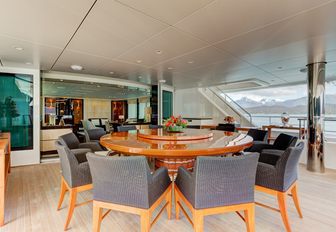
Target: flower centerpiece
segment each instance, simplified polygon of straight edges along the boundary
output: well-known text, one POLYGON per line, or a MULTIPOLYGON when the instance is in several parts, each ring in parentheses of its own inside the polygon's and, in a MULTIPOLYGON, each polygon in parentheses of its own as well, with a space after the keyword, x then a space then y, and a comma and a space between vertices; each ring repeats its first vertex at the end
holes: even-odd
POLYGON ((224 119, 224 122, 228 124, 233 124, 235 121, 234 117, 230 116, 226 116, 224 119))
POLYGON ((180 116, 176 117, 172 116, 171 117, 165 120, 164 123, 164 129, 168 132, 182 132, 185 127, 186 129, 188 122, 187 124, 187 120, 184 119, 180 116))

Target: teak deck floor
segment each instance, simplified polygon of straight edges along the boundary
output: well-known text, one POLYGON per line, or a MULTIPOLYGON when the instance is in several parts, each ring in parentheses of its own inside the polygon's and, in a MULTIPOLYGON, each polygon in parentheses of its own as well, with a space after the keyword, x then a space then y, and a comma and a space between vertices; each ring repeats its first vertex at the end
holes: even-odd
MULTIPOLYGON (((67 213, 68 195, 66 195, 61 211, 56 211, 60 185, 60 166, 56 163, 13 168, 9 178, 7 190, 5 226, 0 229, 5 232, 56 231, 62 231, 67 213)), ((306 171, 304 166, 300 166, 299 193, 304 219, 299 219, 291 198, 288 198, 288 207, 290 223, 293 231, 308 232, 329 232, 336 231, 336 171, 329 171, 325 174, 317 174, 306 171)), ((103 220, 101 231, 126 232, 140 231, 140 220, 138 216, 116 212, 112 212, 103 220)), ((205 218, 204 231, 211 232, 225 231, 229 232, 246 231, 245 224, 235 213, 210 216, 205 218)), ((256 206, 256 231, 263 232, 285 231, 280 214, 271 210, 256 206)), ((76 208, 68 231, 92 231, 92 203, 76 208)), ((165 211, 156 224, 152 228, 151 232, 192 232, 193 230, 186 218, 182 214, 180 220, 167 220, 165 211)), ((256 200, 277 207, 277 201, 271 196, 256 192, 256 200)), ((92 192, 79 193, 78 201, 86 201, 92 198, 92 192)), ((176 217, 173 209, 172 218, 176 217)))

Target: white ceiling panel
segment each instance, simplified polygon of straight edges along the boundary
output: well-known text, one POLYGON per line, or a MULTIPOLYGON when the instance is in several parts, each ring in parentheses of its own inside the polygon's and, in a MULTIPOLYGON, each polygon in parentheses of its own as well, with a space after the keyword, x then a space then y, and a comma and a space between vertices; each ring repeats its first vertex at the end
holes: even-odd
POLYGON ((117 1, 153 17, 169 24, 172 25, 201 8, 214 1, 212 0, 168 0, 170 1, 164 0, 117 0, 117 1))
POLYGON ((327 50, 335 49, 336 29, 334 25, 334 17, 336 10, 336 2, 297 16, 288 20, 271 25, 264 28, 247 33, 229 40, 218 43, 216 47, 229 51, 237 56, 241 57, 251 63, 258 65, 301 56, 306 58, 307 63, 312 57, 317 58, 327 50))
POLYGON ((181 72, 190 70, 201 67, 206 66, 226 60, 230 60, 231 63, 237 63, 242 62, 230 54, 226 52, 210 46, 195 51, 179 57, 159 64, 155 66, 156 69, 161 70, 166 70, 169 68, 173 68, 173 70, 177 72, 181 72))
POLYGON ((36 45, 22 40, 14 39, 10 37, 0 36, 0 58, 4 66, 13 66, 29 68, 35 68, 43 70, 49 70, 59 54, 61 53, 62 49, 58 48, 39 45, 36 45), (21 48, 24 50, 18 50, 14 48, 21 48))
POLYGON ((82 19, 95 0, 60 0, 56 1, 50 0, 33 0, 29 1, 15 0, 6 1, 4 0, 0 0, 0 34, 6 35, 31 42, 35 44, 40 44, 59 47, 63 48, 69 40, 80 23, 82 19))
POLYGON ((72 40, 68 48, 77 51, 110 58, 114 58, 134 46, 165 29, 169 26, 114 1, 106 0, 99 0, 96 4, 75 36, 72 40))
POLYGON ((176 25, 180 29, 195 35, 200 38, 209 42, 217 42, 253 30, 294 15, 305 10, 315 7, 327 2, 329 0, 284 0, 280 1, 258 0, 249 1, 243 0, 217 0, 217 1, 201 9, 195 13, 187 17, 176 25))
POLYGON ((170 28, 143 43, 127 52, 119 57, 118 59, 133 63, 137 63, 137 61, 141 61, 141 65, 152 66, 156 64, 175 57, 188 53, 196 49, 199 49, 207 46, 207 44, 185 33, 171 27, 170 28), (158 49, 162 54, 157 54, 158 49))

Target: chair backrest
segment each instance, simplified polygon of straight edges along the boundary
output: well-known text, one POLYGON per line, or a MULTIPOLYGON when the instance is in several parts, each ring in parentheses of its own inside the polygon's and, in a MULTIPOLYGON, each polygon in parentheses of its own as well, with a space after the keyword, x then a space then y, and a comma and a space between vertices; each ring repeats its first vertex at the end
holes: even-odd
POLYGON ((156 129, 163 128, 163 126, 161 125, 149 125, 149 129, 156 129))
POLYGON ((85 135, 86 139, 87 142, 100 140, 100 138, 104 135, 106 135, 106 133, 104 129, 102 128, 93 128, 95 129, 84 130, 85 135))
POLYGON ((296 147, 290 147, 286 149, 286 150, 281 156, 277 162, 275 166, 278 174, 277 176, 280 178, 283 178, 283 189, 281 190, 286 191, 293 183, 293 182, 297 180, 297 170, 300 157, 301 154, 304 148, 304 142, 300 142, 296 147))
POLYGON ((247 135, 251 136, 252 137, 254 141, 266 141, 268 132, 264 130, 254 129, 249 129, 247 135))
POLYGON ((59 155, 60 159, 62 174, 63 177, 66 181, 70 187, 72 187, 74 183, 73 184, 73 179, 75 170, 78 165, 79 164, 77 159, 75 156, 67 146, 64 146, 62 142, 58 140, 55 141, 55 146, 59 155))
POLYGON ((96 126, 89 120, 82 120, 82 124, 85 131, 86 130, 96 128, 96 126))
POLYGON ((108 202, 136 207, 145 208, 149 208, 148 185, 148 181, 151 174, 146 158, 144 156, 122 157, 104 157, 96 155, 92 153, 88 153, 87 156, 93 180, 94 192, 93 190, 94 197, 93 195, 94 200, 108 202))
POLYGON ((238 204, 252 202, 254 202, 254 190, 256 171, 259 155, 258 153, 252 153, 252 154, 233 157, 198 157, 196 161, 195 171, 193 173, 195 180, 195 208, 206 208, 238 204))
POLYGON ((297 141, 297 137, 289 135, 282 133, 275 139, 273 146, 274 146, 274 149, 281 150, 285 150, 289 147, 294 147, 297 141))
POLYGON ((105 122, 105 128, 106 132, 111 132, 112 130, 112 126, 111 128, 110 122, 111 121, 107 120, 105 122))
POLYGON ((235 130, 235 126, 236 125, 227 123, 225 124, 218 124, 218 127, 217 125, 216 130, 220 130, 225 131, 234 132, 235 130))
POLYGON ((132 130, 137 130, 136 126, 134 125, 125 125, 127 126, 123 125, 125 126, 118 126, 117 128, 119 133, 120 132, 126 132, 132 130))
POLYGON ((58 137, 60 138, 58 138, 62 145, 66 146, 70 149, 76 149, 78 148, 80 143, 78 139, 75 134, 71 132, 72 133, 65 134, 58 137))

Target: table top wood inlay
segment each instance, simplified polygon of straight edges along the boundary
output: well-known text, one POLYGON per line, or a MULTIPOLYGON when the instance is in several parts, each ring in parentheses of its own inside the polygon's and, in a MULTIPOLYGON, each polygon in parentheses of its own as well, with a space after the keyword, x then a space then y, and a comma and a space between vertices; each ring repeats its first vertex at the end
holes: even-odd
POLYGON ((181 158, 194 157, 202 155, 216 155, 239 152, 249 147, 253 144, 253 138, 245 134, 213 130, 186 129, 183 136, 189 136, 197 134, 212 134, 212 136, 204 139, 180 140, 166 140, 142 138, 139 134, 164 134, 161 129, 146 129, 144 130, 137 130, 125 132, 115 132, 105 135, 100 139, 100 143, 111 150, 130 155, 142 155, 159 158, 181 158))

